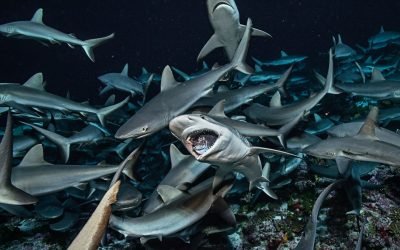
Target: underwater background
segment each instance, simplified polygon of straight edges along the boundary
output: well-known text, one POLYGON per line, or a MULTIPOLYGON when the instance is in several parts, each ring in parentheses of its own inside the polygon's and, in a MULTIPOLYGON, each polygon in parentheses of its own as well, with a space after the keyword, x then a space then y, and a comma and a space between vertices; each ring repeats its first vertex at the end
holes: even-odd
MULTIPOLYGON (((2 0, 0 4, 0 24, 18 20, 29 20, 38 8, 44 8, 44 23, 67 33, 74 32, 83 40, 115 33, 115 38, 95 49, 96 62, 92 63, 77 45, 74 50, 65 45, 51 45, 47 47, 31 40, 0 38, 0 82, 24 82, 35 73, 43 72, 49 92, 62 96, 69 95, 73 100, 81 102, 88 100, 92 103, 104 103, 107 96, 100 97, 98 93, 104 85, 97 79, 100 75, 110 72, 120 72, 125 64, 129 63, 129 76, 140 76, 143 68, 160 75, 166 65, 174 66, 189 74, 201 70, 202 64, 196 62, 197 55, 213 32, 208 18, 205 0, 104 0, 76 1, 51 0, 43 1, 2 0)), ((289 54, 308 56, 306 76, 313 79, 312 70, 316 69, 324 75, 327 67, 328 48, 332 47, 332 37, 341 34, 344 42, 353 47, 357 44, 367 48, 369 37, 378 33, 382 25, 388 31, 400 31, 400 0, 388 0, 381 1, 365 0, 334 1, 322 0, 288 1, 282 0, 236 0, 242 23, 250 16, 255 27, 272 34, 272 39, 252 38, 247 60, 253 67, 252 56, 263 59, 279 58, 281 49, 289 54)), ((240 225, 240 234, 233 232, 228 238, 224 235, 213 236, 199 249, 292 249, 296 246, 294 238, 300 237, 321 187, 325 187, 330 183, 324 178, 310 174, 304 163, 289 177, 294 181, 289 185, 283 182, 278 192, 279 201, 272 201, 266 197, 261 197, 253 204, 254 196, 242 189, 247 189, 247 183, 241 183, 240 192, 231 195, 228 199, 240 225)), ((367 225, 376 224, 377 228, 366 228, 367 249, 400 249, 400 243, 399 172, 391 168, 371 173, 373 181, 387 185, 378 192, 364 192, 365 205, 377 216, 367 225), (391 213, 385 216, 377 213, 390 209, 391 213), (386 216, 391 221, 378 220, 386 216)), ((0 239, 0 249, 65 249, 95 207, 91 206, 80 211, 81 220, 71 230, 73 234, 48 230, 48 222, 39 220, 22 223, 15 218, 1 216, 0 239), (16 224, 19 230, 11 229, 16 224)), ((343 191, 338 197, 327 202, 325 206, 334 208, 324 213, 330 218, 335 218, 319 229, 320 242, 316 249, 351 249, 357 239, 359 222, 344 215, 349 209, 346 196, 343 191)), ((146 197, 169 170, 168 145, 177 140, 164 130, 150 138, 146 145, 148 157, 140 160, 139 174, 153 181, 137 187, 146 197)), ((329 96, 324 101, 324 107, 318 107, 318 112, 330 116, 329 110, 336 116, 341 111, 348 119, 367 115, 367 106, 362 99, 348 99, 329 96), (347 105, 359 103, 357 108, 346 110, 347 105)), ((144 249, 137 241, 126 241, 117 232, 112 232, 107 246, 101 249, 144 249)), ((158 242, 146 247, 146 249, 191 249, 179 240, 172 240, 163 245, 158 242)), ((214 62, 227 63, 223 50, 219 48, 204 59, 211 66, 214 62)), ((86 163, 76 151, 71 157, 73 162, 86 163)), ((383 51, 395 54, 399 56, 398 48, 388 47, 383 51)), ((158 85, 152 87, 149 96, 157 95, 159 89, 158 85)), ((54 146, 50 151, 48 158, 57 158, 54 146)), ((96 162, 96 148, 93 155, 87 162, 96 162)), ((399 103, 383 103, 388 107, 396 107, 399 103)), ((117 100, 121 100, 127 95, 118 92, 117 100)), ((398 122, 390 125, 392 130, 397 130, 398 122)), ((110 160, 115 163, 120 161, 115 157, 110 160)), ((319 164, 318 160, 313 160, 312 164, 319 164)), ((4 114, 1 120, 5 124, 4 114)))

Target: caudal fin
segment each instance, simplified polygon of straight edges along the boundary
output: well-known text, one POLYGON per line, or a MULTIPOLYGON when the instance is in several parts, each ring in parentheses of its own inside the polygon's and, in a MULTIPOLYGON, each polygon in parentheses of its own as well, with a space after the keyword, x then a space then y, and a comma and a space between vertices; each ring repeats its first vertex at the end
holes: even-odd
POLYGON ((70 145, 71 147, 70 141, 68 138, 64 137, 53 132, 36 126, 28 123, 22 122, 22 123, 30 126, 35 130, 43 135, 49 140, 56 144, 60 151, 61 151, 62 159, 64 163, 67 163, 70 155, 70 145))
POLYGON ((279 129, 280 136, 279 134, 278 138, 281 144, 285 149, 286 147, 286 137, 297 124, 304 115, 303 113, 299 115, 294 119, 294 120, 283 126, 279 129))
POLYGON ((102 44, 108 40, 112 39, 114 37, 114 33, 113 33, 108 36, 105 37, 92 39, 84 41, 84 45, 82 45, 82 47, 87 55, 90 59, 91 61, 95 62, 95 58, 94 54, 93 49, 102 44))
POLYGON ((105 117, 110 114, 112 113, 123 106, 129 101, 129 97, 128 97, 119 103, 97 110, 96 114, 102 126, 105 126, 105 117))
POLYGON ((246 59, 250 40, 252 27, 252 23, 251 19, 248 19, 247 22, 246 29, 239 45, 235 53, 232 63, 235 69, 243 73, 248 74, 252 74, 254 71, 250 66, 246 64, 246 59))
POLYGON ((10 112, 8 112, 8 116, 6 128, 3 138, 0 145, 0 155, 1 159, 0 166, 0 203, 8 204, 13 205, 26 205, 35 203, 39 200, 36 198, 14 186, 11 181, 12 161, 13 136, 12 133, 12 117, 10 112))

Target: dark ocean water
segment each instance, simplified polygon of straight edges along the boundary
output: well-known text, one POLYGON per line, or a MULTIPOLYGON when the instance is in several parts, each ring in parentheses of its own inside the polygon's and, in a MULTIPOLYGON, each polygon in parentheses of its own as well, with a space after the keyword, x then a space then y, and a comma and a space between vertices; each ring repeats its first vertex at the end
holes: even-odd
MULTIPOLYGON (((36 72, 42 71, 48 83, 48 90, 65 95, 67 88, 74 99, 81 100, 94 97, 101 84, 96 78, 103 73, 120 71, 126 62, 130 64, 130 75, 138 75, 143 66, 153 72, 160 73, 163 67, 168 64, 192 73, 197 67, 196 58, 199 51, 212 34, 212 29, 207 16, 206 1, 182 0, 162 0, 140 1, 125 0, 113 1, 64 1, 60 0, 42 1, 2 0, 0 4, 0 23, 30 19, 35 11, 40 7, 44 9, 44 22, 49 25, 67 33, 74 33, 82 40, 116 33, 115 39, 95 49, 96 61, 94 65, 79 48, 72 50, 67 45, 46 47, 36 42, 0 37, 0 82, 23 82, 36 72)), ((286 1, 237 0, 243 24, 248 16, 253 19, 254 26, 273 34, 273 39, 253 39, 249 55, 261 58, 273 58, 278 56, 281 49, 293 54, 304 54, 314 56, 321 52, 326 52, 332 43, 332 35, 341 33, 345 42, 351 45, 358 43, 366 45, 366 39, 377 32, 382 24, 387 30, 398 30, 400 23, 398 15, 400 11, 400 1, 394 0, 377 1, 373 0, 333 1, 310 0, 306 1, 286 1)), ((216 52, 206 59, 211 63, 221 58, 221 52, 216 52)))

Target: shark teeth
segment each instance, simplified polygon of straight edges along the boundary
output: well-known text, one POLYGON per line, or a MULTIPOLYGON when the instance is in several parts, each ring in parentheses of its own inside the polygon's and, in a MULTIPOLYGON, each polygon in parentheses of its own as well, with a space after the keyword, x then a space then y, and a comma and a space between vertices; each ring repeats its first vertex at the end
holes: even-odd
POLYGON ((199 130, 193 132, 188 136, 187 141, 191 146, 192 152, 193 152, 199 156, 204 154, 211 149, 214 145, 218 138, 218 134, 211 130, 199 130))

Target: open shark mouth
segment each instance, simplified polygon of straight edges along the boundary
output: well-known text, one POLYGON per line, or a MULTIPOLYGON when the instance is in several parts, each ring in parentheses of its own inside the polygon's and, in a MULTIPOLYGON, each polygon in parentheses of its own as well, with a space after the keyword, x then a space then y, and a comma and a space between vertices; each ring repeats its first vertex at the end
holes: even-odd
POLYGON ((231 7, 232 9, 232 6, 225 2, 221 2, 217 4, 213 9, 213 13, 214 13, 216 9, 220 6, 226 5, 227 6, 231 7))
POLYGON ((208 130, 200 130, 192 133, 188 136, 187 141, 190 142, 192 149, 193 152, 199 156, 204 154, 213 147, 218 138, 218 133, 217 135, 214 131, 208 130))

